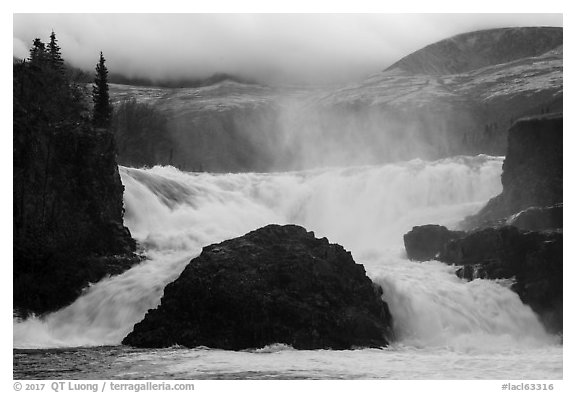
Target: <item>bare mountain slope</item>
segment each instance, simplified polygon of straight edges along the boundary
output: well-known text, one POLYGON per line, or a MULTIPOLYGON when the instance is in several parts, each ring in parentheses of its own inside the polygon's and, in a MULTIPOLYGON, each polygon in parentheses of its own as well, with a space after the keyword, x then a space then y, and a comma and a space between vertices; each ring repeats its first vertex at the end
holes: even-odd
POLYGON ((407 56, 390 66, 387 70, 400 69, 417 74, 442 75, 462 73, 488 66, 510 62, 521 58, 539 56, 563 44, 563 29, 555 27, 515 27, 477 31, 458 35, 430 45, 407 56))

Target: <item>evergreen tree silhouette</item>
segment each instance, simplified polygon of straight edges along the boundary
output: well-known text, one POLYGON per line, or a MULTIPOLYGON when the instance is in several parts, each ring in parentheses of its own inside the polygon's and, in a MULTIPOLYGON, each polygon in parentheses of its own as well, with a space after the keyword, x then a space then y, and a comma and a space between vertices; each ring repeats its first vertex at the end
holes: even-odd
POLYGON ((105 59, 101 51, 99 63, 96 66, 96 74, 94 82, 92 95, 94 104, 93 115, 93 124, 97 127, 101 127, 105 128, 109 127, 112 115, 112 108, 110 104, 108 82, 107 83, 108 73, 105 63, 105 59))
POLYGON ((35 66, 43 66, 46 62, 47 58, 47 54, 45 44, 38 38, 33 39, 33 45, 30 51, 30 63, 35 66))
POLYGON ((57 43, 56 35, 52 30, 50 37, 50 41, 47 48, 47 54, 52 68, 62 74, 64 71, 64 61, 61 55, 60 48, 57 43))

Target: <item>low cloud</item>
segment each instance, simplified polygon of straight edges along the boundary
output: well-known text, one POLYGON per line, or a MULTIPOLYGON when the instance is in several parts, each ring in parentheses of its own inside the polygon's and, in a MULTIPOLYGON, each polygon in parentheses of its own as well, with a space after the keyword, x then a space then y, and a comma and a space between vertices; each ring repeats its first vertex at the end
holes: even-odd
POLYGON ((335 83, 357 80, 383 69, 405 55, 436 41, 456 34, 485 28, 541 25, 562 26, 562 14, 284 14, 14 14, 14 56, 26 57, 32 40, 37 37, 47 41, 52 29, 56 32, 64 58, 74 65, 92 71, 98 59, 99 52, 103 50, 110 71, 124 74, 128 76, 158 79, 192 77, 205 77, 218 72, 232 73, 268 82, 297 83, 335 83))

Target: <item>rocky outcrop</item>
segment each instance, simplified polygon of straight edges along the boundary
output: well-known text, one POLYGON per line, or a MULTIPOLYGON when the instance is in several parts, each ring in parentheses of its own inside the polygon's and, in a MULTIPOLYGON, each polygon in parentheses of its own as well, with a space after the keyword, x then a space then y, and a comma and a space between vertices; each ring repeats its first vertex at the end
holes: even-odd
POLYGON ((243 236, 205 247, 200 255, 191 261, 177 280, 167 286, 159 307, 148 311, 145 317, 123 341, 124 344, 140 347, 168 347, 176 344, 191 347, 203 346, 233 350, 262 347, 269 344, 282 343, 301 349, 372 347, 386 346, 391 335, 391 318, 387 305, 381 298, 382 290, 367 277, 363 266, 355 263, 350 253, 337 244, 330 244, 326 238, 316 239, 313 233, 294 225, 269 225, 243 236))
POLYGON ((429 225, 417 226, 404 235, 404 242, 407 255, 410 260, 425 261, 436 259, 439 255, 445 251, 445 247, 451 240, 461 238, 466 233, 459 231, 452 231, 443 226, 430 224, 429 225))
POLYGON ((98 281, 105 276, 122 272, 140 260, 134 253, 136 245, 128 230, 123 224, 123 189, 116 162, 113 136, 110 132, 93 128, 86 124, 61 123, 57 126, 29 122, 24 115, 14 122, 14 277, 14 307, 21 316, 30 313, 40 314, 58 309, 72 302, 89 283, 98 281))
POLYGON ((439 259, 445 262, 463 266, 455 273, 460 277, 470 280, 478 278, 494 279, 513 278, 512 290, 516 291, 523 302, 529 305, 537 313, 547 329, 552 332, 562 331, 563 275, 562 233, 558 231, 544 231, 540 232, 522 231, 511 225, 497 228, 487 228, 448 243, 439 259))
POLYGON ((504 191, 493 199, 477 214, 466 218, 462 226, 472 231, 466 233, 450 231, 437 225, 427 225, 416 227, 404 236, 407 254, 410 259, 420 260, 435 259, 451 264, 462 266, 456 273, 459 277, 467 279, 514 279, 513 289, 539 316, 548 330, 555 333, 562 330, 562 306, 563 302, 562 205, 562 115, 549 115, 523 119, 515 123, 509 132, 508 151, 503 166, 502 182, 504 191))
POLYGON ((461 267, 455 272, 458 277, 469 280, 480 279, 513 279, 514 283, 511 288, 518 294, 523 302, 531 306, 538 315, 547 329, 552 332, 562 331, 563 278, 562 230, 534 231, 521 230, 514 226, 505 226, 486 228, 468 233, 448 230, 444 227, 436 225, 427 225, 415 228, 405 235, 406 250, 410 259, 422 261, 434 259, 461 267))
POLYGON ((519 229, 533 231, 539 231, 549 229, 556 229, 563 228, 563 204, 556 204, 556 205, 545 207, 531 207, 511 216, 506 222, 506 224, 516 227, 519 229))
MULTIPOLYGON (((503 223, 515 214, 532 207, 549 207, 563 203, 563 114, 554 114, 521 119, 516 122, 509 131, 507 155, 504 161, 502 179, 503 190, 501 194, 490 200, 484 208, 477 214, 467 218, 462 225, 469 229, 490 226, 496 224, 503 223)), ((550 225, 557 225, 558 220, 551 220, 550 225)))

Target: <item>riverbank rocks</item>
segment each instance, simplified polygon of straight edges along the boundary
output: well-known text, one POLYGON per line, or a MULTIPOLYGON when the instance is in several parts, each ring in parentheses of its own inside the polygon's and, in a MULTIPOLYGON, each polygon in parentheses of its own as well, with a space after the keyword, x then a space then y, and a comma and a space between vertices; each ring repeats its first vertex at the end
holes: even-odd
POLYGON ((456 273, 459 277, 470 280, 477 279, 510 279, 514 281, 511 289, 517 292, 522 301, 535 311, 548 331, 555 333, 563 331, 563 255, 562 251, 563 239, 562 231, 563 223, 563 118, 561 113, 531 117, 518 120, 511 128, 508 135, 508 148, 503 166, 502 180, 503 192, 490 200, 477 214, 466 218, 460 225, 469 232, 457 232, 435 225, 425 225, 415 228, 404 236, 407 255, 410 259, 419 261, 433 259, 460 266, 456 273))
POLYGON ((520 212, 510 217, 506 223, 520 229, 532 231, 537 231, 551 229, 559 229, 563 228, 563 204, 561 203, 552 206, 544 207, 531 207, 520 212))
POLYGON ((426 257, 421 259, 410 258, 421 261, 434 259, 461 267, 455 272, 458 277, 469 280, 480 279, 511 279, 515 282, 510 288, 517 293, 522 301, 530 306, 539 316, 547 330, 554 333, 562 331, 563 314, 562 310, 563 298, 563 256, 562 251, 563 237, 562 230, 526 231, 510 225, 486 228, 466 233, 454 231, 435 225, 416 227, 405 235, 405 243, 408 256, 414 256, 414 250, 428 250, 426 257))
POLYGON ((167 286, 159 307, 148 311, 145 317, 124 340, 123 344, 139 347, 168 347, 174 345, 190 347, 204 346, 232 350, 259 348, 275 343, 284 343, 298 349, 348 349, 356 347, 385 347, 391 335, 391 317, 387 305, 381 298, 382 290, 367 277, 363 266, 355 263, 350 253, 338 244, 330 244, 326 238, 319 239, 301 227, 293 225, 268 225, 243 236, 205 247, 200 255, 189 263, 178 279, 167 286))
POLYGON ((524 303, 529 305, 539 316, 547 330, 554 333, 562 331, 563 317, 562 309, 563 301, 563 236, 561 231, 522 231, 510 225, 497 228, 487 228, 470 234, 463 238, 452 241, 446 245, 446 252, 439 257, 443 262, 464 266, 455 273, 460 277, 470 280, 478 278, 495 279, 507 278, 515 280, 511 289, 516 292, 524 303))
POLYGON ((430 224, 428 225, 416 226, 409 232, 404 235, 404 242, 407 255, 410 260, 425 261, 435 259, 443 252, 446 244, 451 240, 461 238, 466 233, 459 231, 452 231, 443 226, 430 224))

